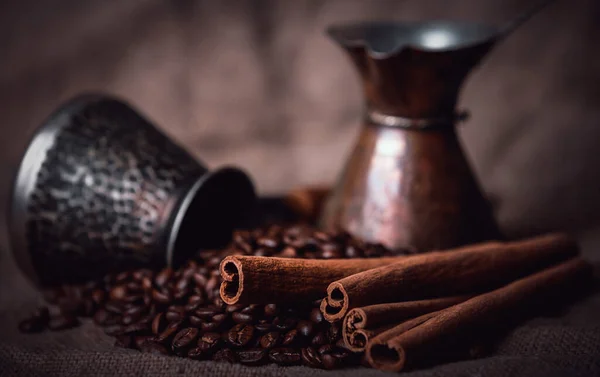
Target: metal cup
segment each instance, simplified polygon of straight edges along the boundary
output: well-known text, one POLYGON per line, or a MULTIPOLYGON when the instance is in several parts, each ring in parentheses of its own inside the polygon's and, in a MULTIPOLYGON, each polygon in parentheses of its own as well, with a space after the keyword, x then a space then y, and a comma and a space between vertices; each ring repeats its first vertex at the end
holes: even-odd
POLYGON ((153 268, 169 264, 178 264, 198 249, 219 247, 228 241, 234 228, 248 225, 256 205, 256 196, 252 182, 244 172, 230 166, 213 171, 198 162, 124 102, 102 95, 85 95, 76 98, 57 110, 37 131, 24 154, 14 183, 9 218, 11 244, 17 263, 26 274, 39 284, 46 285, 92 279, 108 272, 143 266, 153 268))

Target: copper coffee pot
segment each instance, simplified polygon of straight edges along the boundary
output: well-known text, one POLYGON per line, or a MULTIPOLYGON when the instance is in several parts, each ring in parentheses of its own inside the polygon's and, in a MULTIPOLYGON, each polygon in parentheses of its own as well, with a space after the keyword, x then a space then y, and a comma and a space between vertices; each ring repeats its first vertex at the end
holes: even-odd
POLYGON ((465 118, 465 113, 456 112, 457 101, 462 84, 469 73, 503 37, 549 2, 545 0, 503 27, 469 23, 439 21, 418 23, 368 23, 334 26, 328 29, 329 35, 345 49, 360 74, 366 99, 365 120, 358 140, 326 205, 321 218, 321 226, 327 229, 341 228, 368 241, 379 242, 393 248, 410 247, 419 251, 447 248, 501 237, 490 207, 484 197, 464 154, 455 130, 456 123, 465 118))

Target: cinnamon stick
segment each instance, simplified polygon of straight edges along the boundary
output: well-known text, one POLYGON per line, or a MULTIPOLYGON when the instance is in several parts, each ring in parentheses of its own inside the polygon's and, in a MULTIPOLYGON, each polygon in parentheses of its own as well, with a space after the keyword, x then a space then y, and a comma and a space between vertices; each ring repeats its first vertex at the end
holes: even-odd
POLYGON ((382 304, 373 305, 350 310, 344 319, 342 330, 342 337, 347 348, 354 352, 363 352, 369 339, 385 331, 403 321, 443 309, 464 301, 471 296, 455 296, 445 298, 382 304))
POLYGON ((327 288, 327 297, 321 302, 321 309, 325 318, 330 322, 341 320, 349 309, 381 303, 423 299, 487 291, 529 274, 540 269, 575 256, 578 251, 577 244, 565 234, 552 234, 515 242, 491 242, 468 246, 442 252, 435 252, 408 257, 396 263, 355 274, 331 283, 327 288))
POLYGON ((310 302, 325 297, 327 286, 333 281, 370 269, 397 262, 408 257, 400 256, 378 258, 336 259, 323 260, 249 256, 228 256, 220 263, 220 271, 223 281, 220 287, 220 294, 223 301, 228 304, 242 303, 246 304, 253 303, 310 302))
POLYGON ((523 305, 539 300, 549 293, 562 291, 572 283, 591 277, 591 266, 580 258, 575 258, 513 282, 499 289, 477 296, 466 301, 435 313, 431 313, 403 323, 373 338, 367 345, 366 358, 370 365, 378 369, 389 371, 399 371, 409 365, 413 365, 426 358, 430 359, 434 356, 432 351, 449 344, 459 344, 462 337, 475 332, 484 333, 492 329, 511 313, 523 309, 523 305))

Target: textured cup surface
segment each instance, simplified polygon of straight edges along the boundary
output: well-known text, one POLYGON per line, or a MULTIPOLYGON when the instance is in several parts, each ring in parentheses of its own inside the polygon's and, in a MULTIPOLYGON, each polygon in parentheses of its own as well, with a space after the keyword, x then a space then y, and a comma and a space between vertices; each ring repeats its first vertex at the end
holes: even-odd
POLYGON ((125 103, 113 98, 97 95, 89 95, 76 98, 55 112, 40 128, 33 138, 24 156, 14 185, 10 218, 12 248, 18 263, 27 274, 42 283, 53 283, 79 280, 98 276, 108 271, 140 266, 159 266, 172 261, 176 253, 191 251, 180 249, 202 247, 204 242, 213 243, 216 234, 222 237, 237 225, 234 219, 243 217, 236 212, 250 212, 254 199, 254 190, 251 182, 243 172, 232 167, 210 172, 125 103), (196 229, 193 238, 188 234, 195 231, 189 222, 201 224, 206 229, 196 229), (210 221, 202 220, 208 216, 217 219, 210 221), (185 245, 178 239, 185 238, 185 245))

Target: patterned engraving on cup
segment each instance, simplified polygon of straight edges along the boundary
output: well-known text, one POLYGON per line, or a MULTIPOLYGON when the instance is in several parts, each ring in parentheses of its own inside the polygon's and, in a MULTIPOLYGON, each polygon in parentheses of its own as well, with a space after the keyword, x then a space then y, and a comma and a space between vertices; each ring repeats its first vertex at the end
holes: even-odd
POLYGON ((156 245, 165 225, 161 216, 170 199, 182 194, 175 191, 191 183, 206 171, 187 154, 126 105, 115 100, 101 99, 89 103, 80 111, 70 115, 69 124, 60 131, 53 146, 46 155, 28 204, 27 236, 34 265, 43 281, 78 279, 78 275, 89 277, 93 270, 106 270, 109 255, 114 264, 119 259, 124 263, 147 262, 161 256, 153 255, 152 245, 156 245))

